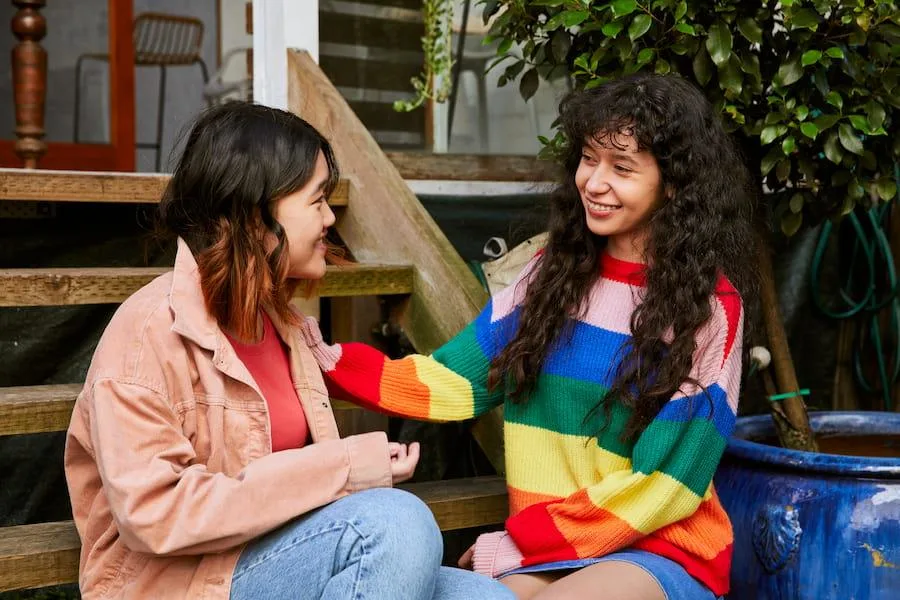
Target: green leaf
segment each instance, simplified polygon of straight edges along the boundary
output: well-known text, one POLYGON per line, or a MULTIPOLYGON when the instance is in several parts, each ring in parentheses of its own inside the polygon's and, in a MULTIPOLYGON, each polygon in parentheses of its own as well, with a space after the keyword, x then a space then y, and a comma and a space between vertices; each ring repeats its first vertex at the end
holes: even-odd
POLYGON ((838 143, 838 136, 836 133, 832 132, 826 140, 824 147, 824 152, 829 161, 835 164, 840 164, 843 154, 838 143))
POLYGON ((861 142, 849 125, 845 123, 841 123, 838 128, 839 139, 843 147, 854 154, 861 155, 863 152, 863 147, 861 142))
POLYGON ((567 11, 564 13, 563 22, 566 28, 573 27, 582 23, 588 18, 590 14, 589 11, 567 11))
POLYGON ((792 13, 790 22, 792 29, 805 28, 815 31, 818 26, 820 18, 818 14, 813 10, 805 8, 802 8, 792 13))
POLYGON ((784 87, 792 84, 799 80, 802 75, 802 66, 801 68, 799 57, 794 56, 786 62, 781 64, 774 78, 774 82, 778 85, 784 87))
POLYGON ((761 162, 761 175, 766 176, 783 156, 782 152, 780 147, 774 147, 764 157, 761 162))
POLYGON ((897 193, 897 186, 894 180, 889 178, 881 178, 875 184, 875 190, 879 197, 884 201, 890 201, 897 193))
POLYGON ((844 54, 842 49, 838 47, 831 47, 826 50, 826 55, 832 58, 839 59, 844 59, 844 54))
POLYGON ((814 122, 805 122, 800 125, 800 129, 803 134, 807 137, 811 139, 815 139, 819 133, 819 129, 814 122))
POLYGON ((754 18, 745 18, 738 20, 737 25, 738 30, 742 36, 750 42, 758 44, 762 43, 763 37, 761 28, 754 18))
POLYGON ((730 31, 725 23, 721 21, 718 21, 709 28, 706 46, 710 56, 715 64, 720 67, 726 63, 731 54, 732 49, 733 39, 730 31))
POLYGON ((551 43, 551 53, 556 62, 560 63, 564 63, 571 46, 571 37, 567 31, 561 29, 554 32, 551 43))
POLYGON ((532 4, 535 6, 540 6, 557 7, 562 5, 566 0, 532 0, 532 4))
POLYGON ((633 42, 643 36, 649 29, 652 23, 650 15, 641 13, 643 14, 636 15, 628 29, 628 33, 629 37, 633 42))
POLYGON ((641 65, 645 64, 651 61, 655 53, 654 49, 650 48, 643 48, 638 54, 637 59, 637 63, 641 65))
POLYGON ((604 35, 610 38, 615 38, 624 28, 624 23, 621 21, 613 21, 604 25, 601 30, 604 35))
POLYGON ((828 129, 838 122, 841 116, 837 115, 822 114, 813 121, 820 131, 828 129))
POLYGON ((798 121, 805 121, 809 113, 808 107, 804 105, 796 106, 795 113, 798 121))
POLYGON ((817 50, 810 50, 803 53, 801 60, 801 64, 804 66, 808 66, 814 64, 819 61, 822 56, 822 52, 817 50))
POLYGON ((726 64, 719 68, 718 74, 721 87, 729 92, 736 95, 741 93, 742 88, 743 78, 738 58, 733 54, 726 64))
POLYGON ((654 68, 654 72, 658 74, 668 74, 671 70, 671 65, 666 60, 662 59, 658 59, 655 64, 654 68))
POLYGON ((843 99, 839 93, 835 91, 830 91, 826 97, 826 102, 834 106, 840 110, 842 110, 843 103, 843 99))
POLYGON ((795 193, 791 198, 789 202, 789 207, 792 213, 801 213, 804 203, 804 197, 802 193, 795 193))
POLYGON ((779 161, 776 167, 776 176, 778 180, 783 182, 787 180, 790 175, 791 169, 791 161, 788 159, 783 159, 779 161))
POLYGON ((849 115, 848 118, 855 129, 856 129, 864 133, 868 132, 869 126, 867 119, 861 115, 849 115))
POLYGON ((590 70, 589 62, 589 58, 587 54, 581 54, 573 61, 573 65, 585 71, 590 70))
POLYGON ((776 139, 777 135, 777 127, 774 125, 769 125, 771 126, 764 127, 760 135, 760 141, 762 145, 767 145, 776 139))
POLYGON ((789 155, 793 153, 796 148, 796 141, 794 136, 789 136, 783 140, 782 145, 782 149, 785 155, 789 155))
POLYGON ((538 73, 536 68, 530 68, 521 78, 519 85, 519 90, 523 100, 527 102, 536 92, 539 86, 539 80, 538 73))
POLYGON ((710 80, 712 76, 712 71, 713 65, 705 46, 701 46, 698 50, 692 62, 692 66, 694 74, 700 84, 705 86, 710 80))
POLYGON ((637 8, 637 4, 636 0, 615 0, 612 4, 612 11, 615 18, 618 18, 632 13, 637 8))
POLYGON ((687 11, 687 4, 685 0, 681 0, 678 4, 675 10, 674 18, 676 22, 681 20, 685 15, 687 11))
POLYGON ((691 25, 687 23, 678 23, 675 27, 676 30, 682 33, 694 36, 696 32, 695 28, 691 25))
POLYGON ((868 122, 872 130, 873 129, 879 129, 883 124, 886 116, 885 109, 879 103, 871 99, 866 105, 865 109, 868 116, 868 122))
POLYGON ((802 224, 802 213, 786 212, 781 218, 781 229, 785 236, 790 237, 797 233, 802 224))

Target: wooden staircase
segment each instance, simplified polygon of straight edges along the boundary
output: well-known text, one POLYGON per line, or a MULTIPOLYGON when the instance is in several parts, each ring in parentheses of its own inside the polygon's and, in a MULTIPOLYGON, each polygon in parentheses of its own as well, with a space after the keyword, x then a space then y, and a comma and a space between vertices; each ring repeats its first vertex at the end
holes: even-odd
MULTIPOLYGON (((14 307, 120 303, 167 268, 102 268, 0 269, 0 307, 14 307)), ((73 522, 65 521, 0 528, 0 592, 11 590, 77 582, 80 542, 73 522)), ((167 176, 153 175, 0 169, 0 200, 74 202, 158 202, 167 180, 167 176)), ((403 487, 422 498, 432 510, 442 530, 448 531, 502 522, 507 512, 506 490, 502 477, 473 478, 408 484, 403 487)), ((0 436, 65 431, 81 384, 0 387, 0 436)), ((371 296, 407 298, 414 292, 415 269, 412 265, 365 263, 328 267, 325 279, 316 292, 323 298, 371 296)), ((344 179, 330 201, 340 220, 354 195, 352 184, 344 179)), ((362 410, 348 403, 334 402, 336 411, 362 410)))
MULTIPOLYGON (((336 230, 359 264, 329 267, 324 281, 317 291, 320 297, 333 299, 332 322, 353 318, 352 306, 345 300, 376 296, 386 299, 396 320, 419 352, 429 353, 445 342, 473 318, 487 300, 487 294, 403 180, 398 168, 421 174, 422 164, 403 155, 386 156, 325 76, 304 52, 289 52, 291 109, 317 127, 333 144, 344 177, 330 201, 337 215, 336 230)), ((0 307, 53 306, 118 303, 167 269, 126 267, 95 268, 0 269, 0 307)), ((444 531, 502 523, 507 514, 507 495, 503 478, 502 413, 498 410, 477 421, 472 433, 500 476, 455 479, 403 485, 427 503, 444 531)), ((157 203, 169 179, 167 175, 0 169, 0 201, 32 202, 157 203)), ((71 520, 0 528, 0 592, 77 582, 80 543, 71 520)), ((0 387, 0 437, 66 430, 80 384, 0 387)), ((478 165, 446 158, 442 167, 452 178, 465 168, 470 175, 480 172, 478 165)), ((334 402, 336 412, 362 412, 356 406, 334 402)))

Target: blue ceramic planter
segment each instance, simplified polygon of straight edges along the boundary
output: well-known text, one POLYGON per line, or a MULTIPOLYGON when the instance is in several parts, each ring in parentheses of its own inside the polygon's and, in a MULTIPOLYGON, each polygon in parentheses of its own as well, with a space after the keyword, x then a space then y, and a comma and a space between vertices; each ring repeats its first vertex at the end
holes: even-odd
MULTIPOLYGON (((731 600, 900 600, 900 458, 882 458, 793 451, 758 442, 774 440, 774 428, 770 415, 739 418, 734 437, 730 441, 715 479, 716 488, 733 524, 735 535, 731 600)), ((869 412, 810 413, 810 424, 819 437, 877 435, 900 437, 900 414, 869 412)))

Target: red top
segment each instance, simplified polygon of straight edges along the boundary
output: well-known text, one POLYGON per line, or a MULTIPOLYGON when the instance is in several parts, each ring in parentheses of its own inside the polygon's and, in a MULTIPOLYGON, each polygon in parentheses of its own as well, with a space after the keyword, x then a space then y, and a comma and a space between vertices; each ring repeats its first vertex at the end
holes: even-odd
POLYGON ((269 317, 263 312, 264 331, 262 340, 255 344, 245 344, 226 334, 237 355, 245 365, 259 387, 266 402, 270 413, 272 452, 302 447, 306 444, 308 435, 308 423, 292 381, 288 350, 278 335, 269 317))

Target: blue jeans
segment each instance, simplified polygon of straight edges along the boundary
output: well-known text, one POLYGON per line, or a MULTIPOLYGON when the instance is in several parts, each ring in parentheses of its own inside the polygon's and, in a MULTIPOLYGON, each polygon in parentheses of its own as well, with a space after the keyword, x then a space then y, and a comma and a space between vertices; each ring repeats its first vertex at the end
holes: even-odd
POLYGON ((282 599, 363 600, 471 600, 516 599, 511 591, 499 582, 469 571, 441 566, 443 547, 442 537, 431 512, 423 502, 414 495, 397 489, 377 488, 352 494, 294 520, 249 544, 244 550, 234 570, 231 600, 282 599))

